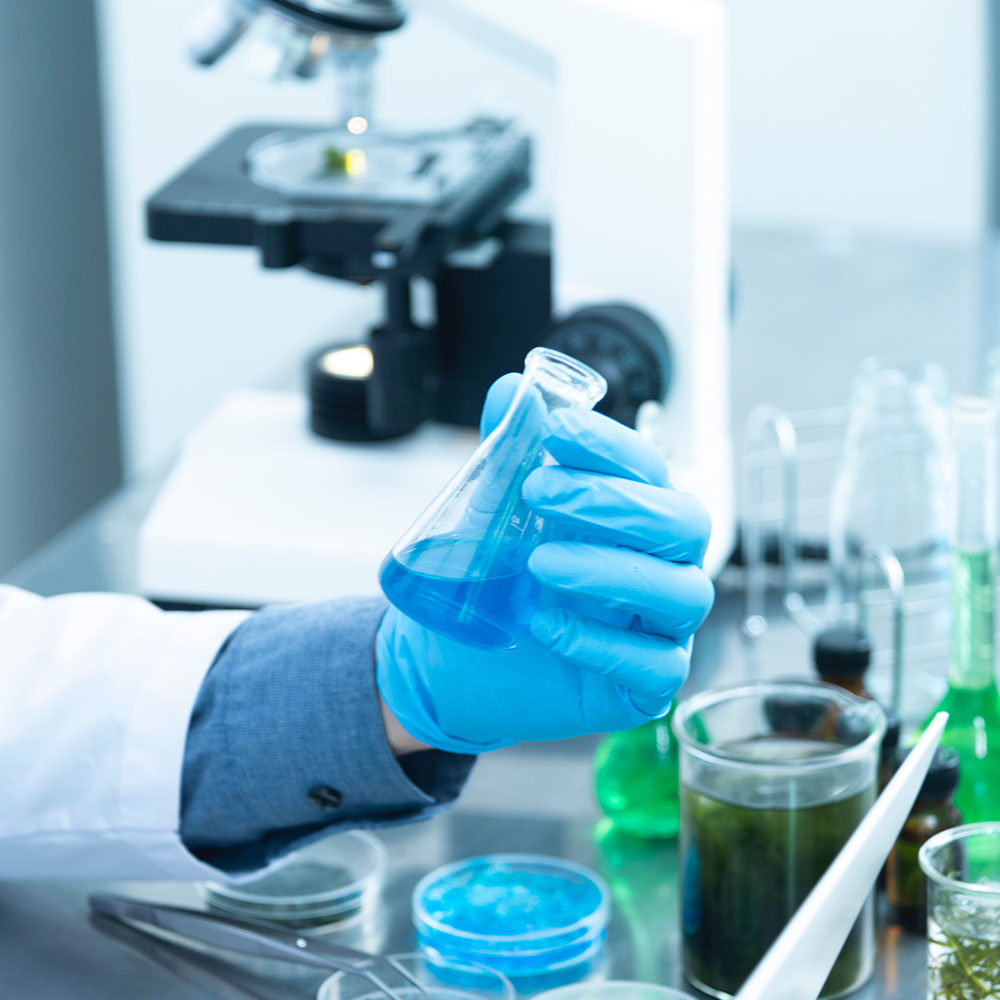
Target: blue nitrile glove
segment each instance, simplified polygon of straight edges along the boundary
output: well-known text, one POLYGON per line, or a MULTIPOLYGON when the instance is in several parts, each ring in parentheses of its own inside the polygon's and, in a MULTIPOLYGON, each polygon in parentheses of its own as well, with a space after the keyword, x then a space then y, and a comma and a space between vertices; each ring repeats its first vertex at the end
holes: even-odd
MULTIPOLYGON (((543 542, 531 554, 528 567, 543 585, 544 605, 531 618, 532 637, 511 650, 485 652, 440 636, 390 607, 379 629, 376 646, 378 688, 389 709, 410 736, 437 749, 474 754, 522 741, 543 741, 632 728, 665 713, 688 671, 692 635, 708 614, 713 600, 713 584, 700 568, 710 531, 708 513, 693 496, 670 489, 664 461, 655 447, 636 432, 595 412, 566 408, 546 416, 546 447, 558 464, 538 468, 527 477, 523 492, 529 503, 555 525, 556 535, 586 540, 543 542)), ((484 406, 482 428, 485 434, 501 419, 520 377, 512 374, 495 383, 484 406)))

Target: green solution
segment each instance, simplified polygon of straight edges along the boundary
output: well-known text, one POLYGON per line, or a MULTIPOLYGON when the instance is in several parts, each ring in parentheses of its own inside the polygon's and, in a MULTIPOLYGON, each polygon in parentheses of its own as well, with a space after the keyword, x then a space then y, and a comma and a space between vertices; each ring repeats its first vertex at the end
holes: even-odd
POLYGON ((679 828, 679 766, 676 740, 671 727, 672 710, 666 717, 649 722, 635 729, 607 736, 599 746, 595 758, 595 784, 598 801, 603 811, 619 829, 634 836, 650 838, 672 838, 677 836, 679 828))
MULTIPOLYGON (((682 927, 685 971, 694 984, 715 994, 735 994, 846 842, 875 800, 874 785, 841 799, 795 808, 754 807, 736 803, 684 786, 682 792, 681 856, 684 899, 682 927)), ((822 990, 821 997, 835 997, 857 988, 869 974, 871 911, 868 905, 855 924, 822 990)), ((829 755, 832 744, 803 739, 763 737, 727 745, 727 750, 773 759, 802 759, 829 755)))
POLYGON ((948 711, 949 719, 941 743, 956 750, 960 758, 960 784, 954 801, 966 823, 1000 819, 1000 699, 994 675, 994 610, 996 561, 995 550, 991 547, 977 550, 955 549, 953 556, 952 610, 953 616, 951 654, 948 691, 935 711, 948 711))

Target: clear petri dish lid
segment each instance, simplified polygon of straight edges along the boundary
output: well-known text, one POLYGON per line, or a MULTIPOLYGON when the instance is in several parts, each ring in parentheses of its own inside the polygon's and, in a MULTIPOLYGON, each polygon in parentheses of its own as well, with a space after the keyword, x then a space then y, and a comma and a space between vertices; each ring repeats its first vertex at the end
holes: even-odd
POLYGON ((523 960, 532 956, 571 961, 586 951, 588 945, 605 935, 609 914, 609 892, 603 880, 585 867, 557 858, 525 854, 496 854, 465 860, 434 870, 419 883, 413 893, 413 918, 422 945, 446 954, 466 953, 523 960))
MULTIPOLYGON (((366 962, 359 962, 355 967, 375 974, 398 1000, 515 1000, 514 986, 502 973, 477 963, 456 962, 436 963, 423 954, 396 954, 366 962)), ((317 1000, 388 1000, 387 993, 378 989, 371 980, 358 975, 338 972, 321 984, 316 995, 317 1000)))
POLYGON ((384 879, 386 864, 386 849, 374 835, 360 831, 347 831, 318 841, 289 856, 280 864, 254 878, 201 884, 201 894, 210 910, 302 928, 351 922, 365 914, 377 901, 384 879))

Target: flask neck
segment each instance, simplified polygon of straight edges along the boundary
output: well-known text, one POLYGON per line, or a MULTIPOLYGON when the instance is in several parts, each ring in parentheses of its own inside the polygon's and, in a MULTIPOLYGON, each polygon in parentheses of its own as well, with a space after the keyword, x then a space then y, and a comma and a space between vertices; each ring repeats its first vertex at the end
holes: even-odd
POLYGON ((948 684, 954 689, 967 690, 980 690, 994 686, 994 659, 995 551, 991 548, 968 551, 958 548, 953 555, 952 588, 952 637, 948 684))
POLYGON ((535 348, 526 356, 524 373, 515 402, 527 395, 533 395, 546 411, 572 406, 590 408, 602 398, 607 390, 606 380, 596 371, 572 357, 547 348, 535 348))

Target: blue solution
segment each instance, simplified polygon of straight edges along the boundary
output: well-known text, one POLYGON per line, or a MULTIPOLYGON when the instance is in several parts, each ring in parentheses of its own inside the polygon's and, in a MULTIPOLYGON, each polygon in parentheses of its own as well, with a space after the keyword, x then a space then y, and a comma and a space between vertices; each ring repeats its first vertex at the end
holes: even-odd
POLYGON ((391 553, 382 564, 379 581, 387 598, 402 613, 434 631, 468 645, 484 649, 509 649, 529 634, 528 624, 537 604, 540 586, 526 568, 528 551, 524 546, 508 544, 490 548, 488 543, 452 535, 442 535, 421 540, 404 549, 397 558, 391 553))

